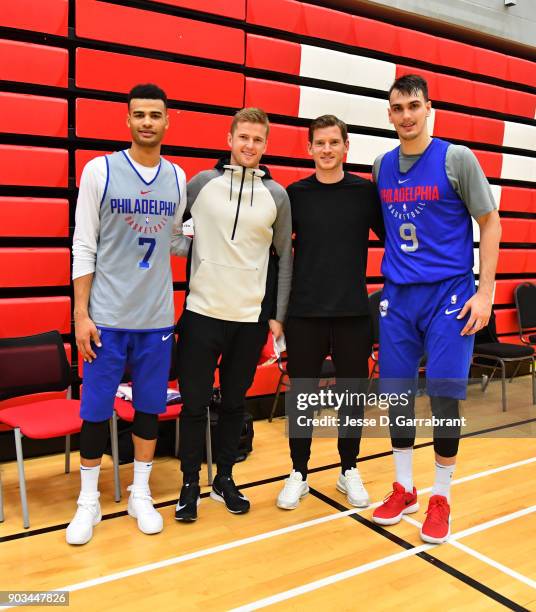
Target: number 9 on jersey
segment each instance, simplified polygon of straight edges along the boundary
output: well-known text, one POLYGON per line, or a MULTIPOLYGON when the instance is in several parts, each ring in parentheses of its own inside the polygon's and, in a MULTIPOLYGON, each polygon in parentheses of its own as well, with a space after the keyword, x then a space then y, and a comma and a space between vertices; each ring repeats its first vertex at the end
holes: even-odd
POLYGON ((419 243, 417 237, 416 226, 411 223, 405 223, 400 226, 399 230, 400 236, 406 242, 400 245, 401 250, 407 253, 415 252, 419 248, 419 243), (410 244, 407 243, 409 240, 410 244))

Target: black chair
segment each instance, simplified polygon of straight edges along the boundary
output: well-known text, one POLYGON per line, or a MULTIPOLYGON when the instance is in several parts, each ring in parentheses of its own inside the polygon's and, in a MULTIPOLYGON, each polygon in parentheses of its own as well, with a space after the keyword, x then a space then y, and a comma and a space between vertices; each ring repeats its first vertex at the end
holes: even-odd
POLYGON ((488 326, 476 333, 475 342, 472 360, 472 364, 486 370, 491 370, 491 374, 482 385, 482 390, 485 391, 492 377, 499 368, 501 372, 502 398, 502 409, 506 412, 506 364, 516 364, 515 370, 510 379, 512 381, 522 364, 528 362, 531 368, 533 404, 536 404, 536 374, 535 351, 531 346, 522 346, 511 343, 503 343, 498 340, 496 329, 495 316, 493 309, 488 326))
POLYGON ((518 321, 520 338, 523 343, 529 345, 536 346, 536 285, 528 281, 517 286, 514 292, 518 321))
MULTIPOLYGON (((281 392, 290 389, 290 379, 286 369, 286 359, 280 356, 278 359, 278 367, 280 371, 280 374, 276 391, 269 418, 269 422, 272 422, 274 416, 277 409, 277 406, 281 392)), ((321 383, 326 382, 329 384, 331 380, 335 379, 336 373, 334 363, 329 355, 322 363, 319 379, 321 383)))

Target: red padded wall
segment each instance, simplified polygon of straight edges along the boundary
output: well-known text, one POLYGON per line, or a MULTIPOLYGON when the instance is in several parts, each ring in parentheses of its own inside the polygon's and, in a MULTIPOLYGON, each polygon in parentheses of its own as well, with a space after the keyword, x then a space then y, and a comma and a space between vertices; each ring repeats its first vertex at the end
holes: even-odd
POLYGON ((228 0, 216 2, 213 0, 148 0, 152 2, 156 1, 178 7, 220 15, 227 17, 241 20, 245 18, 246 10, 246 0, 228 0))
POLYGON ((246 59, 246 65, 255 68, 259 68, 276 72, 281 72, 296 75, 300 75, 301 53, 301 45, 292 42, 251 34, 247 34, 246 59))
POLYGON ((45 148, 28 146, 0 145, 0 184, 10 185, 54 187, 66 187, 68 179, 68 154, 67 150, 51 148, 45 148))
POLYGON ((69 201, 65 199, 17 197, 0 197, 0 217, 3 221, 0 225, 0 236, 13 237, 69 237, 69 201))
POLYGON ((153 81, 158 83, 166 92, 168 98, 223 106, 238 107, 242 105, 244 90, 244 76, 238 73, 184 64, 115 53, 79 48, 76 52, 76 83, 78 87, 126 93, 140 80, 140 73, 150 74, 153 81), (106 64, 106 70, 100 69, 106 64))
POLYGON ((56 329, 63 334, 69 334, 71 330, 71 302, 69 297, 36 297, 32 298, 16 298, 0 299, 0 338, 30 335, 56 329))
POLYGON ((0 62, 0 80, 20 82, 61 87, 66 87, 68 79, 68 51, 65 49, 9 40, 0 40, 0 57, 9 57, 9 61, 0 62))
POLYGON ((506 219, 502 219, 502 234, 501 241, 509 243, 529 243, 536 244, 536 220, 504 218, 506 219))
POLYGON ((18 248, 0 248, 0 287, 51 286, 69 285, 70 279, 70 250, 63 248, 18 248))
MULTIPOLYGON (((0 183, 9 189, 0 199, 0 289, 0 336, 28 334, 57 328, 71 340, 70 251, 66 238, 72 236, 76 195, 83 166, 88 160, 131 142, 125 123, 127 91, 138 81, 155 81, 167 91, 170 102, 170 127, 164 141, 166 157, 182 166, 189 178, 214 165, 217 157, 227 152, 226 136, 235 110, 245 105, 261 105, 273 116, 266 161, 274 178, 284 186, 311 174, 307 149, 307 113, 335 97, 351 118, 350 156, 362 176, 368 179, 375 149, 397 144, 394 132, 385 130, 381 113, 369 112, 371 102, 385 106, 384 97, 394 77, 416 71, 426 76, 436 111, 433 135, 466 143, 474 150, 500 201, 503 232, 495 295, 498 331, 514 339, 517 326, 513 310, 513 290, 523 278, 536 279, 536 95, 525 86, 536 86, 536 63, 458 41, 295 0, 148 0, 135 9, 117 0, 12 0, 0 9, 0 24, 6 38, 0 40, 0 75, 0 102, 6 139, 0 147, 0 183), (75 27, 67 44, 69 16, 75 27), (55 297, 43 295, 48 287, 54 290, 55 297), (70 16, 69 3, 77 9, 70 16), (427 71, 418 67, 427 61, 427 71)), ((186 259, 172 257, 175 313, 178 318, 185 302, 186 259)), ((260 370, 248 394, 265 394, 274 390, 278 375, 276 366, 260 370)), ((367 269, 369 291, 381 286, 382 247, 371 247, 367 269)))
POLYGON ((68 113, 67 100, 41 96, 0 92, 0 113, 2 117, 9 117, 9 121, 4 121, 3 131, 7 133, 28 134, 37 136, 66 137, 68 125, 67 118, 68 113))
MULTIPOLYGON (((490 84, 433 72, 419 69, 418 71, 428 82, 430 99, 448 102, 464 106, 480 108, 533 119, 536 111, 536 95, 490 84)), ((396 78, 407 74, 416 73, 416 68, 407 66, 397 65, 396 78)))
POLYGON ((527 249, 503 249, 500 250, 497 269, 497 273, 505 273, 514 274, 518 273, 525 274, 531 274, 536 273, 536 249, 531 250, 527 249))
MULTIPOLYGON (((495 286, 494 303, 501 305, 511 305, 515 303, 514 296, 514 289, 520 284, 520 280, 497 280, 495 286)), ((524 282, 531 282, 536 284, 536 277, 531 279, 524 279, 524 282)))
POLYGON ((2 2, 0 21, 1 25, 18 29, 29 30, 62 36, 67 36, 68 16, 68 0, 15 0, 2 2))
MULTIPOLYGON (((226 135, 230 128, 231 119, 227 116, 217 115, 192 111, 184 111, 169 109, 170 125, 165 137, 164 143, 177 146, 187 146, 210 149, 226 149, 226 135)), ((76 134, 80 137, 108 140, 117 140, 130 141, 130 135, 125 122, 125 105, 120 103, 83 99, 77 99, 76 104, 77 126, 76 134), (95 115, 101 117, 97 123, 94 119, 95 115)))
POLYGON ((239 29, 158 13, 92 0, 76 0, 76 32, 79 37, 116 43, 205 58, 212 58, 222 62, 242 63, 244 56, 244 32, 239 29))
POLYGON ((534 63, 500 53, 393 25, 376 20, 352 15, 330 9, 292 0, 270 0, 270 10, 267 9, 265 0, 248 0, 247 21, 253 24, 284 31, 289 31, 306 36, 341 43, 345 45, 374 50, 397 57, 406 57, 438 65, 451 67, 504 80, 516 80, 520 83, 533 86, 536 84, 536 67, 534 63))
POLYGON ((501 210, 505 211, 533 213, 536 211, 536 190, 532 189, 511 187, 502 187, 501 206, 501 210))

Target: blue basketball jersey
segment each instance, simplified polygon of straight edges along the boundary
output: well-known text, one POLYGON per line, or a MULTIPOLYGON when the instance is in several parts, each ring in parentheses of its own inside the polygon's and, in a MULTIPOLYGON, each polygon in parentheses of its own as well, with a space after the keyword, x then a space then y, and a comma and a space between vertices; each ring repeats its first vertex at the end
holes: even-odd
POLYGON ((446 154, 450 143, 434 138, 422 155, 406 173, 399 172, 399 146, 383 156, 377 180, 386 230, 385 252, 382 264, 382 274, 391 281, 399 284, 432 283, 470 272, 473 266, 473 243, 471 218, 466 206, 452 187, 446 172, 446 154))

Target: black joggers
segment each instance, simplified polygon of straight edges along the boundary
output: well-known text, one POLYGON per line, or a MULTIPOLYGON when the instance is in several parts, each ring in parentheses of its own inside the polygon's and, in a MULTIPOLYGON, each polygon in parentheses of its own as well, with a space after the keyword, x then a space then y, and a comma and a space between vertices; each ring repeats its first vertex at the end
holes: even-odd
MULTIPOLYGON (((368 379, 369 371, 368 363, 372 346, 372 330, 369 316, 349 316, 347 317, 290 317, 285 327, 285 334, 288 354, 287 369, 290 378, 294 380, 292 393, 288 395, 290 401, 298 392, 313 392, 318 390, 318 381, 324 359, 331 354, 335 368, 337 381, 344 379, 344 387, 338 382, 336 391, 364 392, 362 380, 368 379)), ((312 427, 297 426, 292 420, 292 411, 287 410, 289 417, 289 442, 293 469, 302 473, 304 479, 307 474, 307 467, 310 456, 312 427), (296 437, 291 436, 296 431, 296 437)), ((340 454, 342 471, 355 467, 361 439, 361 427, 339 430, 338 449, 340 454)), ((363 405, 347 411, 359 419, 363 414, 363 405)), ((312 410, 307 410, 306 414, 312 417, 312 410)))
POLYGON ((179 453, 184 482, 198 482, 204 451, 207 407, 210 403, 213 391, 214 373, 220 358, 219 371, 221 397, 222 401, 215 440, 217 451, 216 461, 219 475, 230 475, 236 458, 243 424, 245 395, 253 381, 260 353, 267 337, 268 323, 244 323, 220 320, 184 310, 178 326, 178 366, 179 386, 183 402, 179 432, 179 453))

